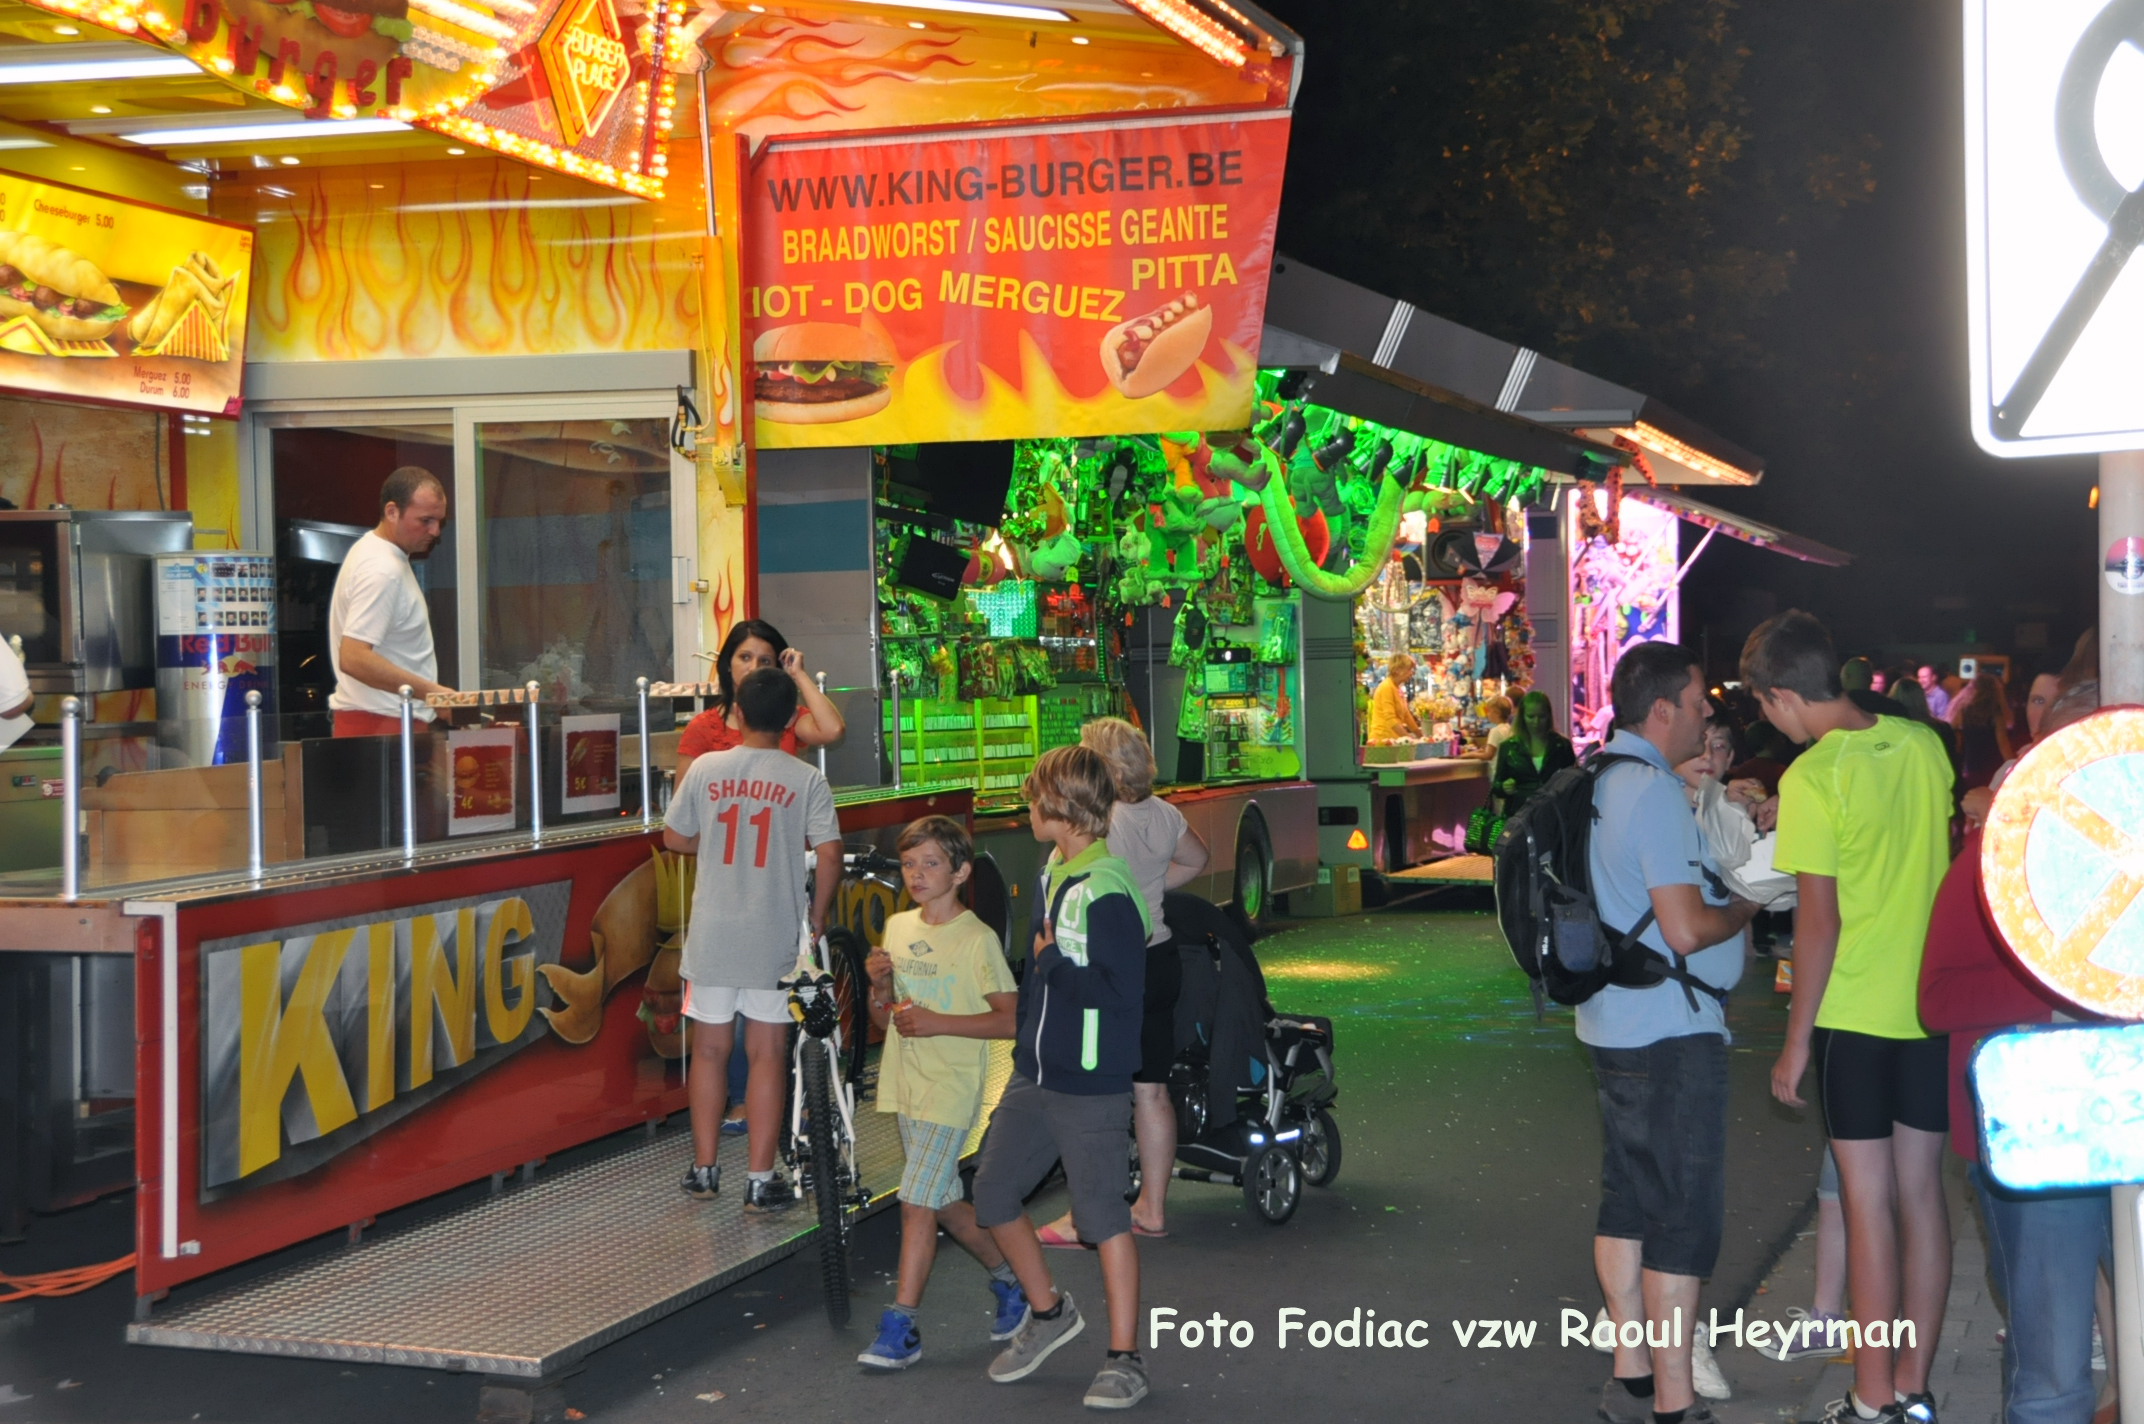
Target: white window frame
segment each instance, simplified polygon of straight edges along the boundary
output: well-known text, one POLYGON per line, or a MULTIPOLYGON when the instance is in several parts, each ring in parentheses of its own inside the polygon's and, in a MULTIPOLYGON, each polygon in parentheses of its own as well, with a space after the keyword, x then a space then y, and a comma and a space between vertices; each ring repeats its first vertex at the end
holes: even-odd
MULTIPOLYGON (((646 390, 552 395, 458 397, 437 400, 385 397, 254 402, 242 417, 239 437, 241 518, 245 548, 274 550, 273 431, 290 428, 421 423, 450 424, 453 431, 454 474, 453 505, 456 510, 478 510, 476 426, 492 422, 622 419, 671 419, 677 405, 674 391, 646 390)), ((651 680, 695 681, 701 667, 700 622, 694 589, 698 550, 697 484, 694 463, 672 450, 670 457, 671 600, 673 623, 673 666, 648 670, 651 680)), ((481 684, 481 572, 477 517, 455 519, 457 648, 456 686, 473 690, 481 684)))

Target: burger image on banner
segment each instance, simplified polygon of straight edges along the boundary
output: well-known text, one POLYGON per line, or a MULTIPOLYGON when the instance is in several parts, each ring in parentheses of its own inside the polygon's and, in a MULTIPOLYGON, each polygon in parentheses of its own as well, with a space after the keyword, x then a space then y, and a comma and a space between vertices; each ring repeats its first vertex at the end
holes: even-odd
POLYGON ((858 420, 886 409, 892 402, 891 380, 899 357, 889 339, 880 331, 825 322, 801 322, 764 331, 753 344, 755 406, 760 419, 789 424, 824 424, 858 420))

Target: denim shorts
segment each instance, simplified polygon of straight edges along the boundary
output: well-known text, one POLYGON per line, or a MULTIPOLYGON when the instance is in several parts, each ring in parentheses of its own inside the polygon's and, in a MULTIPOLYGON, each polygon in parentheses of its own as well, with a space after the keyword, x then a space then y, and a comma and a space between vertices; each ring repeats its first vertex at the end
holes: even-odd
POLYGON ((1588 1048, 1597 1078, 1603 1130, 1602 1187, 1595 1235, 1642 1242, 1642 1268, 1660 1273, 1704 1278, 1714 1270, 1724 1231, 1724 1160, 1728 1074, 1727 1043, 1715 1033, 1665 1039, 1640 1049, 1588 1048))

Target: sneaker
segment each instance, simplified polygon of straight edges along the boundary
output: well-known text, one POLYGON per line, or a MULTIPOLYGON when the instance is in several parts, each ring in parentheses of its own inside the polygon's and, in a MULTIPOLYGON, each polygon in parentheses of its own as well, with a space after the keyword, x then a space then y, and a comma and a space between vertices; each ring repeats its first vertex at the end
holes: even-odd
POLYGON ((785 1211, 796 1205, 798 1198, 793 1189, 778 1175, 767 1180, 748 1180, 743 1206, 745 1212, 769 1214, 785 1211))
POLYGON ((740 1136, 748 1134, 748 1124, 746 1118, 725 1118, 720 1125, 719 1134, 725 1136, 740 1136))
POLYGON ((1850 1389, 1848 1394, 1829 1403, 1818 1424, 1874 1424, 1877 1420, 1885 1424, 1903 1424, 1906 1418, 1904 1407, 1895 1401, 1882 1405, 1872 1420, 1861 1414, 1855 1406, 1853 1393, 1850 1389))
POLYGON ((1612 1344, 1605 1346, 1596 1343, 1601 1337, 1598 1328, 1601 1323, 1609 1321, 1609 1314, 1604 1307, 1599 1309, 1595 1318, 1595 1328, 1587 1337, 1592 1349, 1602 1353, 1613 1355, 1616 1347, 1612 1344))
POLYGON ((1701 1333, 1693 1334, 1691 1362, 1694 1392, 1702 1399, 1725 1400, 1732 1397, 1732 1390, 1720 1369, 1713 1352, 1701 1333))
POLYGON ((2093 1372, 2102 1373, 2107 1372, 2107 1358, 2103 1341, 2097 1320, 2095 1318, 2092 1329, 2092 1343, 2091 1368, 2093 1372))
POLYGON ((1108 1358, 1089 1386, 1082 1402, 1087 1408, 1102 1410, 1122 1410, 1134 1406, 1149 1393, 1149 1383, 1143 1364, 1137 1357, 1113 1357, 1108 1358))
POLYGON ((689 1166, 680 1187, 685 1194, 696 1199, 704 1200, 713 1198, 718 1195, 720 1175, 719 1166, 695 1166, 689 1166))
POLYGON ((1597 1412, 1600 1418, 1611 1424, 1652 1424, 1652 1397, 1640 1398, 1631 1394, 1621 1381, 1611 1375, 1603 1387, 1597 1412))
POLYGON ((920 1332, 913 1316, 889 1307, 882 1312, 877 1336, 870 1346, 857 1357, 859 1363, 874 1368, 892 1370, 905 1369, 921 1358, 920 1332))
POLYGON ((1829 1342, 1828 1322, 1843 1320, 1843 1317, 1827 1312, 1812 1312, 1795 1306, 1787 1311, 1788 1318, 1798 1324, 1791 1328, 1791 1344, 1779 1349, 1769 1349, 1764 1352, 1772 1358, 1789 1361, 1811 1358, 1836 1356, 1843 1353, 1843 1347, 1829 1342), (1808 1328, 1799 1328, 1805 1321, 1808 1328))
POLYGON ((1005 1350, 994 1359, 987 1369, 992 1382, 1011 1383, 1026 1378, 1038 1368, 1049 1355, 1081 1333, 1085 1324, 1069 1293, 1060 1291, 1061 1312, 1055 1320, 1043 1319, 1030 1309, 1005 1350))
POLYGON ((994 1321, 990 1337, 993 1342, 1003 1342, 1009 1340, 1017 1333, 1027 1316, 1028 1306, 1022 1288, 1016 1284, 1008 1284, 991 1278, 988 1283, 995 1302, 994 1321))
POLYGON ((1904 1419, 1914 1424, 1937 1424, 1935 1398, 1931 1390, 1905 1395, 1900 1402, 1904 1419))

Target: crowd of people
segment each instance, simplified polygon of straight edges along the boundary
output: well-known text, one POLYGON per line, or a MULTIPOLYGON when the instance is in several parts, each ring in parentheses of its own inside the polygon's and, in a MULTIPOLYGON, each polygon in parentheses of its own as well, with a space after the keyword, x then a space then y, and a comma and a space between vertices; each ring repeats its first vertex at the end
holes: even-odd
MULTIPOLYGON (((876 1107, 895 1116, 903 1153, 899 1278, 861 1365, 897 1371, 922 1358, 919 1310, 942 1231, 985 1268, 991 1297, 994 1381, 1020 1381, 1085 1329, 1079 1306, 1052 1282, 1044 1247, 1095 1248, 1102 1268, 1108 1342, 1103 1362, 1082 1400, 1091 1409, 1128 1409, 1150 1390, 1138 1347, 1139 1237, 1165 1237, 1166 1194, 1175 1147, 1175 1117, 1166 1095, 1182 966, 1162 898, 1203 871, 1209 851, 1173 805, 1153 795, 1155 764, 1144 734, 1120 718, 1088 721, 1078 744, 1044 752, 1023 786, 1035 839, 1052 846, 1034 902, 1029 973, 1015 986, 997 935, 960 902, 975 850, 961 822, 934 815, 909 824, 895 843, 913 909, 894 915, 866 965, 871 1020, 885 1031, 876 1107), (1013 1075, 995 1103, 968 1200, 959 1177, 962 1148, 981 1115, 989 1040, 1013 1041, 1013 1075), (1071 1210, 1038 1229, 1023 1205, 1045 1174, 1062 1163, 1071 1210), (1125 1125, 1132 1122, 1142 1166, 1140 1194, 1130 1200, 1125 1125)), ((719 1136, 741 1130, 748 1138, 742 1209, 755 1215, 788 1211, 798 1199, 774 1163, 787 1076, 782 1051, 791 1014, 779 980, 797 962, 800 934, 822 932, 841 871, 839 832, 826 779, 796 752, 840 737, 842 721, 776 628, 756 620, 736 625, 717 656, 718 696, 680 736, 678 782, 664 824, 668 849, 698 858, 682 973, 691 1039, 688 1091, 695 1154, 680 1185, 694 1199, 720 1194, 719 1136)))
POLYGON ((2008 1322, 2003 1371, 2008 1424, 2080 1424, 2111 1417, 2114 1384, 2093 1385, 2094 1314, 2103 1314, 2111 1250, 2108 1193, 2011 1194, 1980 1168, 1966 1066, 1980 1037, 2069 1012, 2004 954, 1981 906, 1978 837, 1990 796, 2021 749, 2098 707, 2096 645, 2089 633, 2066 668, 2036 679, 2015 709, 2000 679, 1983 672, 1954 691, 1932 666, 1900 679, 1857 658, 1842 664, 1818 621, 1793 611, 1759 626, 1744 645, 1739 689, 1715 699, 1693 657, 1676 645, 1649 642, 1627 650, 1613 674, 1614 730, 1594 779, 1588 881, 1604 934, 1631 937, 1707 993, 1656 974, 1650 985, 1612 983, 1577 1007, 1577 1031, 1596 1073, 1605 1144, 1594 1256, 1616 1359, 1598 1411, 1612 1424, 1710 1424, 1704 1331, 1681 1341, 1662 1323, 1695 1317, 1699 1285, 1715 1264, 1723 1230, 1728 1023, 1723 1003, 1754 951, 1749 928, 1762 911, 1792 908, 1792 993, 1784 1047, 1770 1075, 1773 1097, 1799 1109, 1810 1074, 1828 1143, 1820 1195, 1817 1298, 1776 1349, 1784 1358, 1853 1351, 1853 1384, 1824 1420, 1935 1421, 1929 1376, 1951 1282, 1952 1230, 1940 1173, 1944 1139, 1968 1161, 2008 1322))

